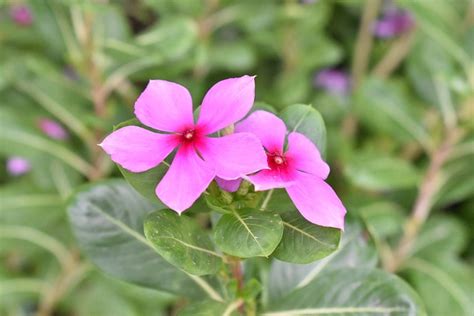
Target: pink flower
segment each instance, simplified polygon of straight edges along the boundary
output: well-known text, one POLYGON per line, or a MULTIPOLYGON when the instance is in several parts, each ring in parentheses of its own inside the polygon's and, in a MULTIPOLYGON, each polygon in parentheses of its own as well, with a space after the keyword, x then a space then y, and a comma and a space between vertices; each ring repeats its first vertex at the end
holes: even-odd
POLYGON ((24 158, 17 156, 13 156, 8 158, 6 166, 7 171, 10 175, 15 176, 19 176, 24 174, 28 172, 31 168, 29 161, 24 158))
POLYGON ((383 17, 376 22, 374 26, 374 33, 377 37, 382 38, 391 38, 399 35, 406 32, 412 28, 415 23, 413 18, 409 12, 392 8, 390 8, 384 12, 383 17))
POLYGON ((330 172, 329 167, 322 159, 317 147, 304 135, 297 132, 291 132, 288 136, 288 149, 284 152, 284 144, 287 131, 284 122, 273 114, 263 111, 256 111, 236 126, 236 132, 252 132, 260 139, 266 150, 269 170, 263 170, 256 174, 245 177, 255 185, 255 190, 266 190, 276 188, 285 188, 291 199, 303 217, 315 224, 343 229, 344 223, 345 208, 332 188, 324 181, 330 172))
POLYGON ((112 160, 131 172, 143 172, 157 166, 177 147, 177 152, 168 171, 156 188, 156 194, 160 200, 172 209, 180 213, 191 206, 196 199, 203 193, 211 181, 217 176, 226 180, 233 180, 268 167, 265 153, 258 138, 250 133, 232 134, 221 138, 208 136, 242 119, 253 105, 255 84, 254 77, 245 76, 220 81, 207 92, 202 103, 197 123, 194 122, 191 96, 187 89, 178 84, 162 80, 151 80, 135 104, 135 115, 141 123, 149 127, 166 133, 158 133, 136 126, 124 127, 107 136, 101 145, 110 156, 112 160))
POLYGON ((68 132, 62 127, 62 125, 55 121, 47 118, 42 118, 38 120, 38 126, 42 132, 51 138, 58 140, 64 140, 68 138, 69 136, 68 132))
POLYGON ((10 15, 16 24, 23 26, 28 26, 32 24, 33 22, 33 18, 30 10, 27 6, 23 5, 15 5, 17 6, 12 6, 10 10, 10 15))
POLYGON ((242 181, 242 179, 226 180, 216 177, 216 179, 215 179, 219 187, 225 191, 230 192, 236 192, 239 188, 242 181))
POLYGON ((321 71, 315 76, 314 81, 315 86, 323 88, 331 94, 336 95, 343 96, 348 94, 350 89, 350 80, 349 76, 346 72, 334 69, 329 69, 329 68, 321 71))

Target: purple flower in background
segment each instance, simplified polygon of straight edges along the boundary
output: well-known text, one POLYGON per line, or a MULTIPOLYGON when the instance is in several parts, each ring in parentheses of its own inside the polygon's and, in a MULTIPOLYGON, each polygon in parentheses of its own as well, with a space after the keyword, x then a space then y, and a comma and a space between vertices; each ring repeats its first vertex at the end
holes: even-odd
POLYGON ((337 95, 342 96, 348 94, 350 87, 350 82, 349 75, 345 72, 340 70, 332 69, 326 69, 321 71, 315 76, 314 80, 314 84, 316 87, 320 87, 326 90, 333 95, 337 95))
POLYGON ((55 121, 47 118, 41 118, 38 122, 38 126, 42 132, 51 138, 58 140, 64 140, 68 138, 69 136, 68 132, 62 127, 62 125, 55 121))
POLYGON ((377 37, 382 38, 389 38, 394 37, 406 32, 411 29, 414 25, 414 20, 409 12, 393 8, 390 8, 384 12, 382 18, 377 21, 374 26, 374 33, 377 37))
POLYGON ((32 14, 30 10, 27 6, 23 5, 15 5, 10 8, 10 16, 16 24, 23 26, 30 26, 33 22, 33 18, 32 14))
POLYGON ((29 161, 21 157, 17 156, 13 156, 9 158, 8 159, 6 165, 7 172, 11 175, 14 176, 19 176, 28 172, 31 168, 29 161))

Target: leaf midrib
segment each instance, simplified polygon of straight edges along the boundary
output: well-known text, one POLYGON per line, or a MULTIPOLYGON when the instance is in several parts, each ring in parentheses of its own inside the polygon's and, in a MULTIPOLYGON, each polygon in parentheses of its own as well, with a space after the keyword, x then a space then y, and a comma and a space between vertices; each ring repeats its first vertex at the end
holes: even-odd
POLYGON ((263 254, 265 254, 265 251, 259 242, 256 237, 245 222, 235 210, 233 210, 233 213, 234 215, 245 228, 252 237, 257 245, 259 247, 263 254))
POLYGON ((181 240, 171 236, 161 236, 157 238, 170 239, 171 239, 180 243, 186 247, 197 250, 198 251, 204 252, 217 257, 220 258, 222 258, 222 256, 215 252, 198 246, 193 245, 181 240))
POLYGON ((283 220, 283 224, 298 232, 307 237, 314 240, 315 241, 330 248, 334 248, 334 246, 324 242, 313 236, 303 230, 298 228, 299 227, 294 226, 287 222, 283 220))

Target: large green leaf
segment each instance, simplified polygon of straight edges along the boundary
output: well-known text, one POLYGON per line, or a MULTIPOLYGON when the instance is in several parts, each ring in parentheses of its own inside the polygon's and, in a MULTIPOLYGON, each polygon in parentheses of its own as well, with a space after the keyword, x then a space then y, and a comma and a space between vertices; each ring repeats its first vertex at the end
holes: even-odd
POLYGON ((307 285, 292 292, 286 296, 270 303, 267 313, 262 314, 267 316, 316 315, 379 315, 426 315, 422 302, 415 292, 403 281, 396 276, 376 269, 358 268, 347 268, 338 270, 329 271, 307 285))
POLYGON ((300 104, 296 104, 287 107, 282 111, 280 116, 285 122, 289 132, 293 132, 295 131, 303 134, 309 138, 318 148, 323 156, 326 148, 326 128, 323 119, 318 111, 309 105, 300 104))
POLYGON ((214 251, 214 246, 207 233, 202 230, 193 219, 186 216, 181 216, 171 210, 161 210, 150 213, 147 217, 144 224, 145 235, 155 248, 167 261, 189 273, 196 275, 214 274, 218 271, 222 263, 221 256, 214 251))
POLYGON ((273 256, 283 261, 302 264, 307 263, 326 257, 337 249, 341 234, 339 229, 319 226, 311 223, 304 219, 298 212, 292 211, 280 214, 283 221, 284 229, 283 238, 273 254, 273 256))
POLYGON ((375 249, 371 243, 367 240, 367 233, 359 222, 354 220, 349 217, 347 221, 344 233, 338 250, 329 256, 321 260, 308 264, 298 264, 290 263, 274 260, 271 265, 269 274, 268 283, 264 286, 264 290, 268 292, 268 296, 273 299, 281 297, 290 292, 294 289, 303 287, 323 275, 328 271, 353 267, 357 267, 374 268, 377 263, 377 254, 375 249))
POLYGON ((79 245, 86 255, 101 269, 114 277, 140 285, 183 295, 197 296, 203 293, 194 281, 208 289, 212 289, 204 279, 190 276, 174 267, 161 257, 143 235, 143 222, 147 214, 157 207, 146 200, 123 181, 119 180, 110 180, 101 183, 85 186, 72 197, 68 209, 71 225, 79 245))
POLYGON ((234 210, 231 214, 226 214, 221 217, 214 229, 214 238, 217 245, 224 252, 239 257, 245 258, 259 256, 267 257, 274 251, 281 239, 283 234, 283 224, 280 216, 276 213, 268 211, 261 211, 253 209, 244 209, 236 211, 234 210))
POLYGON ((418 171, 410 164, 407 161, 375 152, 361 152, 353 157, 346 167, 345 174, 352 183, 362 188, 370 190, 378 190, 382 191, 408 188, 412 188, 416 186, 420 179, 418 171))

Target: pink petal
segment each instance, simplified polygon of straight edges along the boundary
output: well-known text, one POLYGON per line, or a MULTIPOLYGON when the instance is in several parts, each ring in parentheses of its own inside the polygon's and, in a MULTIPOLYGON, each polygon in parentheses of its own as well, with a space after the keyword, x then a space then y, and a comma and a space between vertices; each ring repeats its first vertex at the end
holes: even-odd
POLYGON ((205 160, 215 169, 216 175, 223 179, 230 180, 240 178, 248 174, 256 172, 260 170, 268 168, 267 157, 261 144, 257 137, 249 133, 238 133, 222 137, 216 138, 205 138, 199 145, 197 149, 205 160))
POLYGON ((192 99, 188 90, 184 87, 178 84, 172 82, 161 80, 150 80, 147 86, 135 103, 135 114, 141 123, 158 130, 170 132, 181 132, 187 128, 193 127, 194 123, 192 105, 192 99))
POLYGON ((214 172, 197 154, 192 146, 181 146, 176 155, 168 171, 156 188, 156 194, 161 201, 174 211, 181 213, 192 205, 206 189, 215 176, 214 172))
POLYGON ((100 145, 111 157, 112 160, 131 172, 142 172, 150 169, 156 166, 164 160, 177 145, 178 143, 175 135, 165 135, 152 132, 136 126, 126 126, 108 135, 100 145))
POLYGON ((286 127, 283 121, 275 115, 269 112, 263 111, 256 111, 237 125, 235 131, 238 132, 249 132, 255 134, 260 140, 265 148, 270 152, 282 152, 286 133, 286 127))
POLYGON ((227 180, 217 177, 215 179, 220 188, 228 192, 236 192, 239 188, 242 181, 242 179, 241 178, 233 180, 227 180))
POLYGON ((263 170, 257 173, 257 174, 245 177, 249 181, 255 186, 255 191, 262 191, 277 188, 285 188, 294 184, 294 176, 290 173, 283 173, 278 170, 263 170))
POLYGON ((255 95, 255 87, 254 76, 243 76, 238 78, 232 78, 221 81, 216 84, 208 91, 203 100, 198 121, 198 125, 208 134, 213 133, 230 125, 242 119, 249 111, 253 104, 255 95))
POLYGON ((329 173, 330 169, 326 162, 323 161, 319 151, 315 144, 302 134, 297 132, 291 132, 288 137, 288 150, 285 155, 289 161, 291 161, 292 166, 298 170, 315 175, 323 179, 326 179, 329 173))
POLYGON ((344 229, 344 218, 346 210, 342 203, 332 188, 325 182, 321 179, 315 176, 299 172, 297 179, 294 185, 286 188, 287 192, 300 213, 309 221, 318 225, 344 229))

